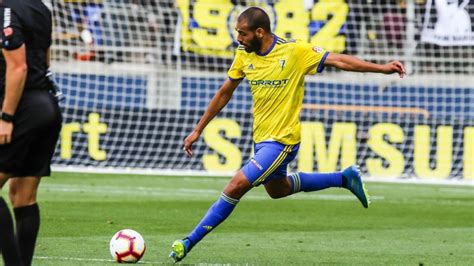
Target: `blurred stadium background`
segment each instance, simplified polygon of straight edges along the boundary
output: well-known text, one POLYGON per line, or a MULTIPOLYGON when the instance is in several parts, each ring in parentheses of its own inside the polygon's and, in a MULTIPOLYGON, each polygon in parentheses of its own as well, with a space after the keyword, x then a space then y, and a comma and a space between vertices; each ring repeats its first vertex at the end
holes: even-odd
POLYGON ((48 2, 54 13, 53 71, 66 96, 63 103, 65 119, 60 142, 53 160, 55 169, 71 171, 122 172, 210 175, 227 175, 237 170, 251 156, 251 96, 248 85, 244 80, 227 107, 207 128, 196 148, 196 156, 190 159, 185 157, 181 149, 183 140, 197 122, 205 107, 226 76, 236 45, 234 27, 235 17, 247 6, 260 6, 270 13, 274 32, 281 37, 300 39, 336 52, 351 54, 370 61, 382 63, 397 59, 406 63, 409 75, 403 79, 391 76, 339 72, 328 68, 320 75, 308 77, 302 115, 302 144, 298 159, 291 167, 303 171, 333 171, 357 162, 369 176, 381 180, 412 180, 471 183, 474 178, 474 3, 470 1, 436 0, 378 1, 363 0, 345 1, 280 0, 268 1, 210 0, 97 0, 93 1, 59 0, 48 2))

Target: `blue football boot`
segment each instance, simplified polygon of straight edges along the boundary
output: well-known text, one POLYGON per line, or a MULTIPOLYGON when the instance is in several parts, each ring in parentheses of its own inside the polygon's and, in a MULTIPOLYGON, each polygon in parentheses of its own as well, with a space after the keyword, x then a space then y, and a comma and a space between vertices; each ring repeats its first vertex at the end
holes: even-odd
POLYGON ((369 208, 368 207, 370 203, 370 198, 367 190, 362 180, 362 174, 359 168, 359 166, 355 165, 349 167, 342 171, 342 175, 346 180, 346 188, 350 190, 360 201, 365 208, 369 208))

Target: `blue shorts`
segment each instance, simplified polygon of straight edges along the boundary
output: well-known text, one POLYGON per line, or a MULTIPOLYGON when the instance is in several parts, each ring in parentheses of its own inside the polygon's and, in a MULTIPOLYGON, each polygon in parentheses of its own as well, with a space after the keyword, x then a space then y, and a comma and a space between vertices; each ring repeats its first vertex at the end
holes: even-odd
POLYGON ((287 166, 296 156, 299 148, 299 144, 293 145, 285 145, 278 142, 265 141, 254 145, 254 156, 243 166, 242 171, 250 183, 254 186, 259 186, 260 184, 264 184, 273 179, 287 178, 287 166))

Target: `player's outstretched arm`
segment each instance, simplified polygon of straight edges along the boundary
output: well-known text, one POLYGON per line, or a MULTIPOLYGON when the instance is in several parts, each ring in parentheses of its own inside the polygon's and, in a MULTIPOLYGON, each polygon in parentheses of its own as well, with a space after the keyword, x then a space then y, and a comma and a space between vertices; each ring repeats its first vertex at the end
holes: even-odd
POLYGON ((393 61, 388 63, 384 65, 373 63, 359 59, 355 57, 348 55, 334 53, 330 53, 324 62, 324 66, 332 66, 346 71, 365 72, 371 72, 389 74, 398 73, 402 79, 406 73, 405 67, 401 62, 397 61, 393 61))
POLYGON ((186 137, 184 141, 184 145, 183 149, 190 158, 193 155, 192 144, 198 140, 202 132, 207 125, 220 111, 228 103, 232 96, 235 90, 238 86, 242 80, 233 80, 227 79, 220 88, 214 96, 210 102, 205 112, 198 123, 193 131, 186 137))

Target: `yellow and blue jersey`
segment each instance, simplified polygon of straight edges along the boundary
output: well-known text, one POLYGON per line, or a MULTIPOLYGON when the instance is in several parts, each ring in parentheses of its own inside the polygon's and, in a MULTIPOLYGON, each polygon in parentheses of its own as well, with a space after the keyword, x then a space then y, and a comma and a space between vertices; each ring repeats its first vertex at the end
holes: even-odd
POLYGON ((264 53, 247 53, 242 45, 238 47, 233 63, 228 72, 229 78, 235 80, 247 78, 253 98, 253 113, 254 117, 253 138, 255 143, 269 140, 279 142, 286 145, 293 145, 300 142, 300 125, 299 116, 304 94, 304 78, 306 74, 320 73, 324 67, 324 61, 329 53, 324 49, 302 42, 282 39, 275 35, 273 45, 264 53))

